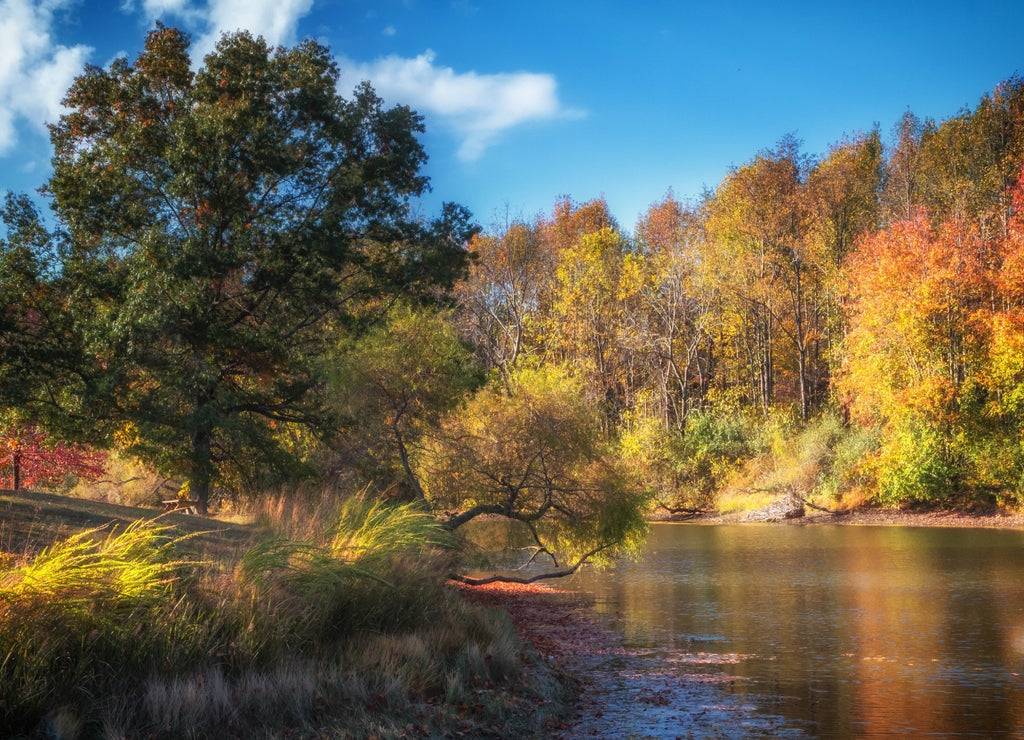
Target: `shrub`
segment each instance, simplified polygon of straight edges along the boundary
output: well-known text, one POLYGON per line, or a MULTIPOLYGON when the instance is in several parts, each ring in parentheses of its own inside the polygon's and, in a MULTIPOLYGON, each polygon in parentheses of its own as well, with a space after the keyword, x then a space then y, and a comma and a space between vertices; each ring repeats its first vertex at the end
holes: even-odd
POLYGON ((933 425, 906 418, 897 425, 891 425, 884 438, 874 464, 877 478, 877 502, 885 506, 897 506, 911 504, 945 505, 951 503, 957 492, 962 473, 961 453, 949 438, 933 425))

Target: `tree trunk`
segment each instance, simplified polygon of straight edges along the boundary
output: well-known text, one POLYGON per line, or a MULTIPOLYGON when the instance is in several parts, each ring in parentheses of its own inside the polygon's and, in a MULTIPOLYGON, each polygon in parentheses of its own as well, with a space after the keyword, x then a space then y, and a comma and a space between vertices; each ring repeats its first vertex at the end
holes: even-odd
POLYGON ((396 423, 393 427, 392 431, 398 448, 401 464, 406 477, 409 488, 415 500, 426 503, 425 494, 418 480, 411 467, 407 448, 404 442, 404 438, 396 423))
POLYGON ((21 480, 21 454, 19 449, 14 449, 12 457, 13 491, 17 491, 20 490, 21 480))
POLYGON ((196 501, 200 514, 204 515, 208 514, 208 508, 212 475, 212 436, 209 430, 200 429, 193 436, 193 452, 192 469, 189 482, 191 498, 196 501))

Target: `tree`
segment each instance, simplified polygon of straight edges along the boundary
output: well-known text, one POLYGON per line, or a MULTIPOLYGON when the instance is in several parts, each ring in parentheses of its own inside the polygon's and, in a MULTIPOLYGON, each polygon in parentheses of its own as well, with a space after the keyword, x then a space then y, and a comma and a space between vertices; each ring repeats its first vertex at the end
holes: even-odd
POLYGON ((533 559, 546 557, 554 568, 525 579, 500 576, 482 580, 459 577, 464 581, 477 584, 499 580, 520 582, 569 575, 587 561, 601 562, 633 551, 644 534, 643 496, 629 489, 600 430, 600 410, 586 397, 580 380, 555 366, 538 369, 519 369, 511 389, 492 384, 478 392, 464 407, 446 416, 439 433, 420 459, 427 499, 436 510, 450 512, 446 525, 452 531, 481 516, 501 517, 522 527, 534 546, 533 559))
POLYGON ((622 302, 625 239, 616 231, 605 226, 597 231, 587 233, 559 253, 547 327, 547 348, 551 361, 570 366, 588 381, 588 385, 603 403, 607 419, 614 419, 623 406, 621 379, 619 372, 622 362, 622 344, 620 340, 620 326, 626 314, 622 302))
POLYGON ((637 226, 637 250, 642 257, 644 277, 640 289, 642 312, 646 319, 643 326, 655 383, 654 392, 662 421, 682 431, 692 406, 701 402, 708 386, 712 361, 712 309, 716 301, 717 287, 711 279, 704 260, 707 247, 703 213, 698 209, 682 205, 669 194, 663 201, 652 205, 637 226))
POLYGON ((810 283, 809 301, 812 309, 808 314, 809 322, 801 346, 810 350, 809 364, 812 368, 811 386, 820 394, 826 388, 830 372, 838 363, 834 353, 845 331, 845 318, 843 313, 841 268, 845 259, 854 249, 858 239, 879 226, 879 199, 883 173, 882 148, 879 133, 875 132, 850 138, 832 147, 828 155, 813 167, 804 186, 804 199, 807 212, 805 231, 805 256, 818 279, 810 283), (813 360, 822 356, 829 361, 818 363, 813 360))
POLYGON ((893 143, 886 162, 882 188, 882 201, 887 221, 893 222, 912 218, 921 203, 920 197, 921 175, 920 150, 924 126, 918 117, 908 110, 895 125, 893 131, 893 143))
POLYGON ((784 136, 775 150, 763 151, 750 163, 732 172, 720 186, 709 205, 709 226, 713 251, 711 255, 725 299, 723 323, 735 355, 736 372, 748 386, 766 416, 776 401, 781 370, 788 368, 779 360, 790 360, 796 372, 794 387, 805 419, 809 408, 807 357, 808 351, 808 283, 812 278, 813 264, 806 258, 802 227, 802 178, 807 167, 796 139, 784 136), (782 355, 778 346, 782 337, 789 339, 796 356, 782 355))
POLYGON ((35 427, 15 423, 0 432, 0 473, 11 478, 11 487, 14 491, 62 481, 68 475, 89 479, 95 479, 104 473, 103 456, 75 444, 52 440, 47 433, 35 427))
POLYGON ((58 407, 70 376, 82 372, 80 347, 71 329, 69 313, 65 311, 63 288, 57 270, 57 255, 53 237, 43 226, 36 208, 25 195, 8 194, 0 213, 0 220, 6 228, 6 239, 0 239, 0 398, 7 409, 20 408, 22 415, 37 420, 45 418, 54 423, 59 418, 58 407))
POLYGON ((467 393, 481 385, 483 378, 470 350, 459 337, 447 314, 401 305, 391 312, 386 322, 374 328, 365 336, 348 341, 332 362, 331 404, 341 416, 340 440, 334 444, 345 449, 361 469, 383 489, 395 487, 401 498, 424 500, 424 493, 411 463, 412 453, 424 434, 434 427, 441 416, 459 403, 467 393))
POLYGON ((1024 164, 1024 79, 1012 78, 1003 82, 990 94, 984 95, 974 110, 967 110, 939 124, 926 125, 922 132, 919 156, 921 201, 937 224, 955 218, 977 225, 984 240, 1005 234, 1011 203, 1007 195, 1024 164))
POLYGON ((843 350, 844 362, 837 380, 837 392, 861 422, 880 425, 885 433, 877 462, 881 501, 888 503, 911 501, 947 502, 952 494, 962 494, 970 474, 964 456, 965 403, 983 367, 988 331, 982 318, 985 305, 990 303, 992 275, 988 269, 978 231, 953 220, 934 230, 923 212, 912 220, 900 222, 865 239, 845 267, 850 286, 849 327, 843 350))
POLYGON ((522 355, 536 352, 540 343, 538 335, 540 295, 554 274, 551 254, 544 249, 539 226, 514 221, 501 235, 477 235, 470 246, 476 258, 470 266, 468 278, 456 288, 460 302, 460 323, 486 364, 504 374, 511 373, 522 355))
POLYGON ((204 509, 212 488, 230 466, 252 477, 290 461, 279 430, 290 425, 322 426, 325 419, 318 364, 332 328, 351 327, 379 312, 382 298, 402 294, 426 301, 451 288, 464 271, 472 228, 466 210, 447 203, 437 221, 415 219, 410 204, 429 184, 419 171, 426 157, 415 135, 423 130, 420 117, 404 106, 386 110, 366 83, 347 101, 336 92, 338 73, 327 49, 311 41, 276 51, 244 32, 225 36, 194 74, 188 56, 189 39, 178 30, 157 26, 134 64, 118 58, 107 70, 88 66, 63 101, 69 110, 51 130, 55 169, 47 189, 69 241, 61 268, 73 287, 67 299, 91 358, 103 371, 102 381, 85 401, 98 415, 97 426, 128 441, 129 450, 168 473, 185 476, 204 509))
POLYGON ((1019 505, 1024 498, 1024 170, 1015 186, 1007 191, 1007 198, 1013 205, 1005 236, 999 239, 989 259, 994 269, 993 294, 978 317, 988 330, 983 367, 976 379, 977 390, 972 395, 980 401, 973 410, 979 422, 972 428, 976 463, 982 484, 995 491, 997 500, 1019 505))

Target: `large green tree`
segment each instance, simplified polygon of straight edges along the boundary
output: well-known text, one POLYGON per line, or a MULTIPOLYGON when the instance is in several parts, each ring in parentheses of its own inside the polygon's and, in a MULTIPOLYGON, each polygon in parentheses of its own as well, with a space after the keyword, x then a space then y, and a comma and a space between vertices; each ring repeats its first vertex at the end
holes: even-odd
POLYGON ((83 360, 83 348, 74 331, 73 317, 66 309, 56 238, 46 229, 34 204, 26 195, 7 194, 0 212, 0 221, 6 238, 0 238, 0 399, 6 422, 11 423, 18 419, 31 425, 43 421, 65 433, 82 426, 82 418, 66 414, 68 390, 79 389, 90 382, 92 376, 83 360))
POLYGON ((66 300, 103 380, 85 397, 102 428, 137 455, 189 480, 193 494, 205 507, 213 485, 230 470, 251 476, 287 461, 282 432, 289 424, 320 425, 324 420, 317 361, 331 328, 349 326, 390 295, 429 298, 451 287, 464 270, 472 230, 466 210, 448 203, 432 223, 416 218, 410 203, 429 186, 420 171, 426 157, 416 135, 423 130, 420 117, 406 107, 385 108, 366 83, 347 100, 337 91, 338 73, 328 49, 311 41, 278 50, 244 32, 225 36, 194 73, 190 65, 188 36, 161 25, 151 32, 134 64, 119 58, 107 69, 89 67, 73 84, 64 102, 69 111, 51 128, 54 172, 47 189, 68 241, 62 271, 70 286, 66 300))

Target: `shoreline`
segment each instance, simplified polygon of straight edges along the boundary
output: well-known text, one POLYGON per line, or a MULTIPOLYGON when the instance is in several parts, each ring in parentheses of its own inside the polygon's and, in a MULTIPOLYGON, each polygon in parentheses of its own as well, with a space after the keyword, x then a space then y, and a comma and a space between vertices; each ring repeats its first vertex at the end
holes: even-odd
POLYGON ((564 703, 563 711, 545 721, 542 737, 549 740, 576 740, 580 738, 661 737, 712 737, 728 740, 748 738, 796 738, 781 718, 767 715, 729 690, 736 679, 717 670, 720 665, 731 661, 735 656, 698 653, 686 660, 664 663, 656 650, 629 647, 624 637, 601 623, 591 611, 593 604, 579 593, 547 585, 495 583, 477 587, 458 586, 466 599, 479 605, 506 611, 518 636, 557 675, 571 698, 564 703))
POLYGON ((721 513, 710 513, 688 518, 659 517, 650 519, 650 523, 664 523, 706 525, 732 524, 755 525, 801 526, 816 525, 942 527, 1024 529, 1024 513, 992 511, 974 512, 951 510, 924 510, 920 511, 892 509, 861 508, 839 513, 830 513, 807 508, 804 516, 789 519, 765 520, 755 520, 748 518, 751 512, 721 513))

